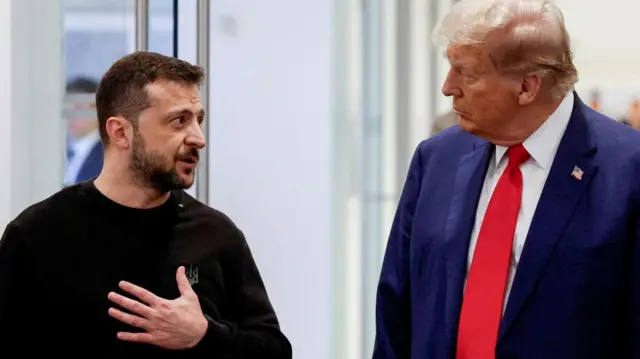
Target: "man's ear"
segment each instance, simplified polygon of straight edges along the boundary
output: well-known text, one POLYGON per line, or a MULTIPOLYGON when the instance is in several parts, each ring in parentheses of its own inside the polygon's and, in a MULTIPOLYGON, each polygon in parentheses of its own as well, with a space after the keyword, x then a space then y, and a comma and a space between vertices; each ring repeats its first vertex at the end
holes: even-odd
POLYGON ((132 135, 133 131, 131 123, 122 117, 110 117, 106 122, 106 131, 109 137, 109 143, 111 146, 115 146, 122 149, 128 149, 131 145, 132 135))
POLYGON ((518 95, 518 103, 521 105, 527 105, 533 102, 537 96, 542 86, 542 78, 537 75, 527 75, 522 78, 518 95))

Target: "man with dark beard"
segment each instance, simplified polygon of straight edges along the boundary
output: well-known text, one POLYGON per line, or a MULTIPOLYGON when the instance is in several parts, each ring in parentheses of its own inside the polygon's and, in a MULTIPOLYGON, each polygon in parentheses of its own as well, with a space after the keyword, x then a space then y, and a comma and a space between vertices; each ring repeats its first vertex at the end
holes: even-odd
POLYGON ((0 242, 0 358, 39 356, 40 352, 74 358, 292 358, 291 344, 283 334, 248 246, 240 230, 223 214, 199 202, 183 191, 193 184, 199 152, 205 145, 201 124, 205 116, 198 89, 204 75, 200 68, 180 60, 148 52, 136 52, 117 61, 102 78, 96 96, 100 135, 105 151, 103 170, 96 179, 68 187, 27 209, 8 225, 0 242))

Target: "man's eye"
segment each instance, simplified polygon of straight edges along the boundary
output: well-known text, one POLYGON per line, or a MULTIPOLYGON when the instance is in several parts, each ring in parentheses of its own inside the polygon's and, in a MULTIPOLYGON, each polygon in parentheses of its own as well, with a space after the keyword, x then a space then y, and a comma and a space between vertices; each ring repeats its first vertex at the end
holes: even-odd
POLYGON ((185 116, 181 116, 176 118, 173 120, 173 122, 181 124, 185 124, 186 122, 186 118, 185 116))

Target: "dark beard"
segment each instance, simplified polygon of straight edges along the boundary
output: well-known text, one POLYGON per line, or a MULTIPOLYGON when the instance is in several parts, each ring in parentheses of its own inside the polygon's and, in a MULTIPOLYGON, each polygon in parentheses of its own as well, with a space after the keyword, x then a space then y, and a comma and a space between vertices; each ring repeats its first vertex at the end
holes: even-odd
MULTIPOLYGON (((133 179, 144 187, 149 187, 161 193, 165 193, 174 190, 188 189, 193 184, 185 182, 178 174, 175 167, 167 170, 163 165, 164 161, 159 153, 152 151, 146 151, 143 139, 137 130, 135 130, 132 145, 132 152, 131 167, 133 179)), ((197 153, 191 155, 197 157, 197 153)))

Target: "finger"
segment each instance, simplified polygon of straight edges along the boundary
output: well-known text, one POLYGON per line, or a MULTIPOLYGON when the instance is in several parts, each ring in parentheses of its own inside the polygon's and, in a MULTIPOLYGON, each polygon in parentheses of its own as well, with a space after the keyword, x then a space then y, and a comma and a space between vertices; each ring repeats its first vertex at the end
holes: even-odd
POLYGON ((184 266, 180 266, 177 271, 176 276, 177 283, 180 294, 183 295, 187 294, 188 295, 194 293, 194 292, 190 283, 186 275, 184 266))
POLYGON ((122 280, 119 284, 120 288, 128 293, 133 295, 144 302, 152 306, 154 306, 161 302, 163 299, 157 296, 151 292, 143 288, 133 284, 122 280))
POLYGON ((114 292, 110 292, 108 295, 108 299, 119 306, 137 314, 146 318, 150 318, 154 314, 154 310, 140 302, 136 301, 114 292))
POLYGON ((154 344, 154 339, 152 335, 148 333, 135 333, 123 332, 119 332, 118 331, 117 336, 120 340, 131 342, 151 344, 154 344))
POLYGON ((108 313, 110 316, 120 321, 121 322, 137 328, 144 329, 148 329, 148 325, 149 321, 144 318, 124 312, 115 308, 109 308, 108 313))

